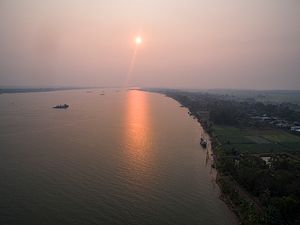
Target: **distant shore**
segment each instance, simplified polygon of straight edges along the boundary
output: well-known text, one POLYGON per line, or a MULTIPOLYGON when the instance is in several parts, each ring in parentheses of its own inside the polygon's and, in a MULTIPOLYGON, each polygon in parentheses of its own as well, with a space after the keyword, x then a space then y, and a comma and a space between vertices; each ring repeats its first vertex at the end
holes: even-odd
POLYGON ((61 91, 73 90, 84 89, 88 89, 99 88, 101 87, 54 87, 36 88, 29 88, 19 87, 21 88, 0 87, 0 94, 4 94, 19 93, 25 93, 40 92, 44 92, 61 91))
POLYGON ((0 88, 0 94, 18 93, 22 93, 39 92, 47 92, 56 91, 67 90, 80 89, 78 88, 0 88))

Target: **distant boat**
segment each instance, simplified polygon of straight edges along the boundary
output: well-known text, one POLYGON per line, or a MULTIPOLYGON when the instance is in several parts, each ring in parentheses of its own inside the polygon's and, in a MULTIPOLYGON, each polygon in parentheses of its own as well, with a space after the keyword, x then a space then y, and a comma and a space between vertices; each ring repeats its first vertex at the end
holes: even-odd
POLYGON ((208 147, 207 146, 207 141, 202 138, 200 138, 200 145, 204 148, 208 147))
POLYGON ((64 105, 57 105, 52 108, 59 109, 66 109, 70 106, 66 104, 62 104, 64 105))

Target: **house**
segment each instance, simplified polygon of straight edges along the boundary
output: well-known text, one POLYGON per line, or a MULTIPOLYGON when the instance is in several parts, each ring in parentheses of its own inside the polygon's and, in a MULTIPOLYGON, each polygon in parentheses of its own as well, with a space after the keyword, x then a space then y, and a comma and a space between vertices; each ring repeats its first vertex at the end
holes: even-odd
POLYGON ((291 128, 291 132, 292 131, 300 132, 300 126, 292 126, 291 128))

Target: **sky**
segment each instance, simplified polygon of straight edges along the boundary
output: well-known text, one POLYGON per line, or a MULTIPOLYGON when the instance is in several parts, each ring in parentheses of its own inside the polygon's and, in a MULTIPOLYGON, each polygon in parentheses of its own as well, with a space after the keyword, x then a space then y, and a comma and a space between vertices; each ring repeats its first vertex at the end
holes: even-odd
POLYGON ((33 0, 0 0, 0 86, 131 86, 206 89, 212 88, 259 89, 300 89, 300 0, 294 0, 151 0, 51 0, 47 1, 33 0), (138 47, 134 41, 139 34, 143 41, 138 47))

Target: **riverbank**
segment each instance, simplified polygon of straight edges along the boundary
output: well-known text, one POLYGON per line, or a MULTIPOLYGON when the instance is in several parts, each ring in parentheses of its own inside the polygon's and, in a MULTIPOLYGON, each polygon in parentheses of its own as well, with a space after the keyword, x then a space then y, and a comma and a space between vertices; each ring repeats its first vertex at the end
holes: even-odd
POLYGON ((208 123, 204 123, 195 115, 191 112, 188 114, 198 121, 199 124, 206 133, 205 138, 210 140, 209 149, 213 158, 213 162, 211 165, 216 171, 216 178, 215 180, 220 190, 220 194, 219 199, 223 201, 227 206, 231 212, 233 217, 237 224, 253 225, 254 224, 263 224, 262 220, 263 216, 263 210, 261 205, 242 187, 233 179, 230 175, 224 174, 220 171, 218 165, 220 160, 222 159, 223 150, 220 146, 222 145, 218 141, 213 131, 213 126, 208 123))
MULTIPOLYGON (((215 164, 216 164, 217 157, 212 146, 212 138, 203 127, 201 123, 201 122, 198 121, 199 124, 202 128, 205 131, 204 136, 206 140, 209 140, 209 143, 207 148, 208 154, 211 157, 213 157, 213 160, 210 165, 215 172, 212 174, 214 182, 215 182, 218 187, 219 195, 219 199, 224 202, 231 213, 231 216, 234 222, 236 222, 232 225, 238 225, 242 224, 241 220, 238 215, 237 212, 236 208, 232 203, 230 199, 222 190, 222 185, 220 181, 222 177, 218 171, 215 164)), ((194 115, 189 115, 192 116, 194 115)))
POLYGON ((294 111, 295 107, 289 107, 288 103, 274 105, 258 102, 254 100, 233 99, 228 96, 207 93, 175 90, 160 90, 156 91, 173 99, 189 110, 189 115, 196 119, 209 134, 211 138, 215 161, 215 166, 219 175, 217 181, 222 192, 223 197, 236 214, 241 222, 246 225, 283 225, 300 223, 300 185, 298 177, 300 176, 300 137, 290 133, 283 129, 277 128, 274 124, 257 122, 252 115, 269 115, 289 121, 295 121, 294 116, 298 115, 298 111, 294 111), (270 107, 276 111, 270 114, 270 107), (278 115, 277 111, 284 112, 278 115))
POLYGON ((219 199, 223 202, 224 202, 227 207, 229 210, 231 216, 231 220, 235 222, 231 225, 238 225, 242 224, 241 220, 242 221, 236 212, 236 209, 233 204, 231 204, 230 198, 223 192, 221 183, 220 181, 221 177, 219 171, 217 170, 216 163, 218 158, 213 147, 213 142, 214 144, 213 138, 208 129, 208 127, 209 127, 207 123, 203 124, 201 120, 197 118, 197 115, 194 115, 186 105, 176 99, 169 96, 162 92, 149 90, 142 90, 148 92, 152 92, 162 94, 167 96, 165 97, 169 97, 181 104, 180 107, 183 107, 188 109, 189 110, 188 114, 194 119, 197 119, 197 121, 204 131, 203 135, 202 137, 207 140, 208 140, 207 151, 207 155, 206 162, 211 162, 209 163, 212 169, 212 170, 216 172, 211 174, 213 181, 218 187, 218 191, 219 199), (214 160, 209 160, 210 157, 214 158, 212 159, 214 160))
MULTIPOLYGON (((238 225, 243 224, 242 219, 238 213, 238 211, 236 207, 231 200, 229 196, 225 193, 224 192, 222 183, 222 179, 224 179, 224 178, 220 173, 216 165, 217 163, 218 157, 213 147, 213 143, 214 143, 213 137, 212 137, 201 123, 202 122, 198 120, 199 125, 200 125, 205 132, 204 136, 208 141, 209 139, 209 143, 207 151, 209 152, 210 157, 213 157, 213 160, 211 164, 212 169, 215 171, 214 181, 215 181, 219 188, 220 193, 219 194, 219 199, 224 202, 230 211, 232 217, 235 222, 235 225, 238 225)), ((193 117, 195 116, 192 114, 188 114, 193 117)))
MULTIPOLYGON (((242 224, 249 225, 256 224, 254 220, 257 220, 257 215, 252 213, 247 212, 247 210, 243 210, 236 202, 241 202, 247 206, 245 207, 251 208, 251 211, 257 211, 251 206, 255 205, 252 202, 251 198, 247 195, 245 191, 240 191, 243 189, 235 182, 234 186, 232 183, 232 179, 227 176, 224 176, 218 169, 218 161, 221 157, 219 153, 216 145, 217 141, 214 136, 212 132, 212 125, 207 121, 203 121, 197 117, 198 115, 193 114, 189 108, 185 105, 181 105, 181 107, 186 107, 189 111, 188 115, 197 120, 199 124, 205 132, 204 137, 205 139, 209 140, 208 151, 210 152, 209 154, 213 159, 211 166, 216 172, 215 181, 218 186, 220 191, 219 195, 219 199, 224 202, 230 211, 233 219, 236 225, 242 224), (227 187, 235 187, 229 191, 227 187), (252 217, 254 219, 252 222, 252 217)), ((170 97, 181 104, 183 103, 172 97, 170 97)))

